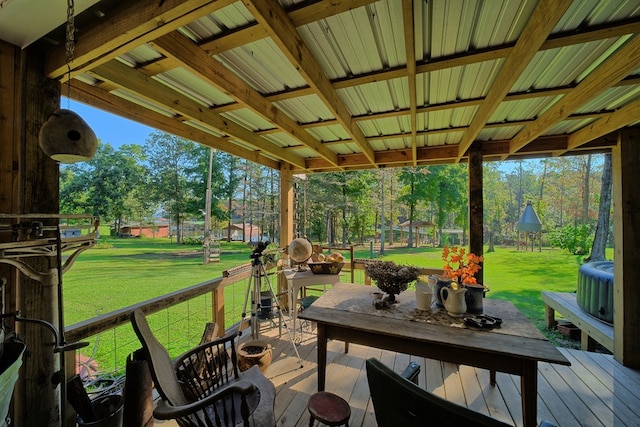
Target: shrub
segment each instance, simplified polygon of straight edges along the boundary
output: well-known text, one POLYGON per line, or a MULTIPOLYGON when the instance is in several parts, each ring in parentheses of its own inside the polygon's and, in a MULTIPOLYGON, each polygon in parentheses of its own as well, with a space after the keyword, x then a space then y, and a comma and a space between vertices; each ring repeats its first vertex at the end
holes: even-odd
POLYGON ((550 233, 550 243, 555 246, 568 251, 575 255, 584 255, 588 253, 593 241, 593 234, 589 225, 584 224, 575 226, 569 225, 559 229, 555 230, 550 233))

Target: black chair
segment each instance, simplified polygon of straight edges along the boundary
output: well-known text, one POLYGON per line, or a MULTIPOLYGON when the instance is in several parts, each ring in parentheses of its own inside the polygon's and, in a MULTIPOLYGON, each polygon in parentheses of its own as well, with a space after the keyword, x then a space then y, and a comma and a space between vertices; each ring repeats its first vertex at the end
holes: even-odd
POLYGON ((154 411, 154 417, 160 420, 175 419, 180 426, 234 426, 238 425, 268 427, 275 427, 274 405, 275 401, 275 387, 262 373, 256 365, 241 374, 238 369, 235 343, 236 334, 232 333, 200 345, 171 361, 166 350, 153 335, 144 314, 139 308, 130 313, 132 325, 143 347, 143 352, 149 364, 151 374, 156 388, 161 398, 154 411))
MULTIPOLYGON (((392 370, 375 358, 371 358, 366 361, 367 377, 378 427, 393 427, 397 426, 410 427, 422 427, 427 425, 456 427, 461 426, 471 427, 478 426, 489 426, 504 427, 509 425, 498 420, 443 399, 421 388, 406 378, 392 370)), ((406 369, 404 373, 415 373, 415 369, 406 369)))

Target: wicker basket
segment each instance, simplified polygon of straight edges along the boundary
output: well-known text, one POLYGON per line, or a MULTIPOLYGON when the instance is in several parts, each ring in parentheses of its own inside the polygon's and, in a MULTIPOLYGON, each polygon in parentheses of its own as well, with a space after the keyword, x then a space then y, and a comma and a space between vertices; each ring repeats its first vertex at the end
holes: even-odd
POLYGON ((344 263, 340 262, 309 262, 308 264, 313 274, 330 274, 335 275, 339 274, 344 266, 344 263))

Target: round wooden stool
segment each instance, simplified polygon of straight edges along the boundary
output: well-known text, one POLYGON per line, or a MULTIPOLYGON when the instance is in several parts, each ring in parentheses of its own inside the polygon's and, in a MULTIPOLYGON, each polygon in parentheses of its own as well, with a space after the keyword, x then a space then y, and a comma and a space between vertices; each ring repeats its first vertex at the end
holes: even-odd
POLYGON ((310 414, 310 418, 309 427, 312 427, 315 420, 330 426, 339 426, 343 425, 347 427, 351 412, 349 405, 343 398, 331 393, 322 391, 316 393, 311 396, 308 402, 308 410, 310 414))

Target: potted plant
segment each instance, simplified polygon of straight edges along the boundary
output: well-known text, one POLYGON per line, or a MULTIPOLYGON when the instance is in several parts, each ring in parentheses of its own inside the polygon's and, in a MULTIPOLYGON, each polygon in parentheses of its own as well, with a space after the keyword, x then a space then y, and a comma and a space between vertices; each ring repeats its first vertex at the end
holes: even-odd
POLYGON ((398 265, 391 261, 377 261, 365 265, 365 269, 367 273, 376 283, 379 289, 388 295, 382 300, 390 305, 396 302, 395 296, 400 293, 406 290, 409 284, 417 279, 421 272, 417 267, 398 265))
POLYGON ((475 314, 479 314, 483 312, 482 299, 488 288, 482 284, 478 284, 475 275, 482 267, 483 257, 472 253, 467 253, 465 248, 454 246, 445 246, 442 253, 442 260, 446 262, 443 268, 445 277, 452 279, 452 286, 463 286, 467 288, 465 296, 467 307, 467 312, 475 314))

